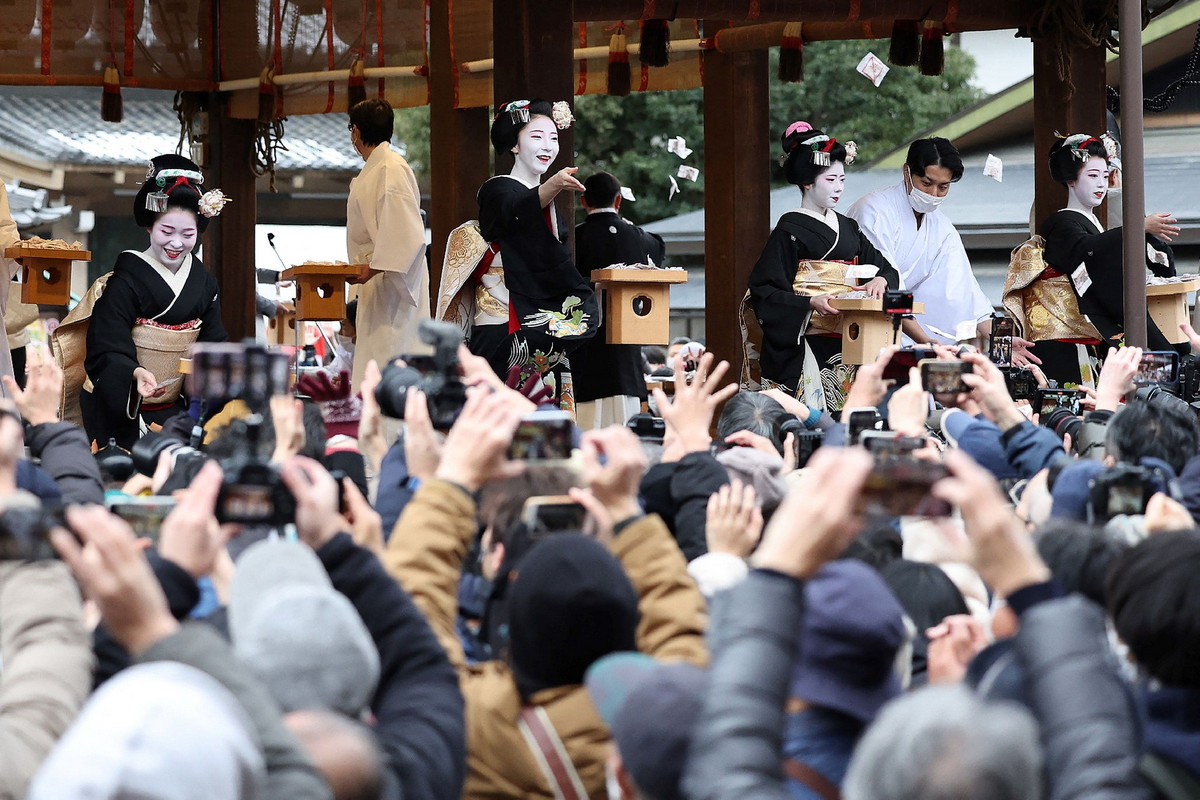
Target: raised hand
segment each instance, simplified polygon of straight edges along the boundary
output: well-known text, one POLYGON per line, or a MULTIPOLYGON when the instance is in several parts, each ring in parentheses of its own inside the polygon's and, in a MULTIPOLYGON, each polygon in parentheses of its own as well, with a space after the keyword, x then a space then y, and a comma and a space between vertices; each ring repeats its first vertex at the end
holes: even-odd
POLYGON ((23 418, 31 425, 55 422, 59 421, 59 407, 63 390, 63 373, 53 359, 46 356, 46 347, 31 347, 26 377, 26 385, 23 390, 11 376, 3 376, 4 386, 23 418))
POLYGON ((507 449, 524 412, 503 395, 483 389, 471 389, 462 411, 447 436, 443 449, 442 458, 435 475, 437 479, 453 482, 472 492, 493 479, 515 475, 523 468, 522 464, 508 461, 506 455, 507 449))
POLYGON ((763 518, 754 487, 734 479, 732 483, 721 486, 719 490, 711 495, 708 502, 705 529, 708 551, 712 553, 725 553, 746 559, 758 543, 763 531, 763 518))
POLYGON ((729 369, 729 363, 723 360, 713 367, 714 354, 706 352, 701 356, 691 383, 686 380, 682 359, 677 360, 674 370, 674 397, 670 401, 660 388, 653 389, 656 406, 669 427, 673 429, 676 435, 675 444, 683 454, 707 449, 711 441, 709 430, 717 408, 727 399, 737 393, 738 387, 734 382, 718 389, 721 379, 729 369))

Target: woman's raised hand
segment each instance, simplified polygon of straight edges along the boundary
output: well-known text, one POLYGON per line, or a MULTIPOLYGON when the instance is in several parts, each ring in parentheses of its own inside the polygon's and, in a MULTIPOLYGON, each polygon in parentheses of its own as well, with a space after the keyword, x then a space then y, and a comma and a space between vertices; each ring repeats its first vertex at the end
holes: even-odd
POLYGON ((1145 232, 1165 241, 1169 242, 1180 233, 1181 229, 1176 223, 1176 218, 1168 212, 1161 212, 1148 215, 1145 219, 1145 232))

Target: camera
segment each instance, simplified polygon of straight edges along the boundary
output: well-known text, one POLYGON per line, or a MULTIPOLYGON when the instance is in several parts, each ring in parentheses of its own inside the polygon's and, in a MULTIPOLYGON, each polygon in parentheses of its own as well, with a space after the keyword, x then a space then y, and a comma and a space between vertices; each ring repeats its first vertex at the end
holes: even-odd
POLYGON ((1149 351, 1143 353, 1134 378, 1135 385, 1140 386, 1159 384, 1174 384, 1178 380, 1179 368, 1179 355, 1174 351, 1149 351))
POLYGON ((793 437, 793 452, 795 459, 795 469, 801 469, 805 467, 815 450, 823 444, 824 433, 821 429, 809 430, 793 415, 788 415, 779 430, 779 439, 785 443, 789 432, 793 437))
POLYGON ((189 393, 211 403, 220 403, 233 399, 242 399, 253 411, 262 410, 273 395, 286 394, 289 390, 289 359, 286 352, 271 350, 248 339, 245 343, 202 343, 194 346, 191 357, 192 364, 189 379, 189 393))
POLYGON ((1069 409, 1056 405, 1048 411, 1042 410, 1039 415, 1039 421, 1042 426, 1054 431, 1059 438, 1065 440, 1066 435, 1070 435, 1073 443, 1079 441, 1079 435, 1082 425, 1082 419, 1069 409))
POLYGON ((294 522, 296 507, 294 496, 283 482, 278 467, 259 454, 259 442, 263 418, 258 414, 252 414, 245 419, 235 421, 224 435, 244 443, 234 455, 221 461, 224 477, 216 505, 216 519, 222 523, 239 523, 252 526, 279 527, 294 522))
POLYGON ((430 418, 435 429, 444 431, 449 430, 457 419, 466 401, 466 387, 459 374, 458 348, 463 339, 461 328, 451 323, 423 320, 418 328, 421 341, 434 346, 434 355, 401 355, 396 357, 404 362, 403 367, 391 362, 383 371, 375 395, 383 415, 403 420, 407 392, 410 386, 420 389, 426 396, 430 418))
POLYGON ((896 315, 907 315, 913 313, 914 296, 912 292, 896 290, 885 290, 882 302, 882 309, 884 313, 896 315))
POLYGON ((631 416, 626 422, 626 426, 641 440, 662 443, 666 430, 665 421, 661 418, 645 412, 640 412, 631 416))
POLYGON ((1007 388, 1010 396, 1015 400, 1025 399, 1030 400, 1034 399, 1038 386, 1037 380, 1032 370, 1022 367, 1008 367, 1001 370, 1004 374, 1007 388))
POLYGON ((1088 521, 1092 523, 1103 523, 1117 515, 1131 515, 1144 513, 1146 504, 1152 495, 1160 491, 1173 494, 1171 479, 1159 468, 1118 463, 1093 478, 1089 484, 1088 511, 1088 521))
POLYGON ((952 512, 952 506, 929 493, 932 485, 948 475, 944 466, 897 454, 877 454, 874 465, 864 484, 863 489, 857 504, 860 512, 874 519, 907 516, 940 517, 949 516, 952 512))
POLYGON ((527 528, 532 539, 538 539, 548 535, 567 532, 583 532, 586 516, 586 510, 569 496, 534 496, 527 499, 523 507, 521 518, 527 528))
POLYGON ((133 465, 137 472, 151 477, 155 474, 161 454, 165 452, 170 453, 170 471, 174 472, 178 468, 182 468, 190 462, 202 462, 208 458, 200 451, 190 446, 160 432, 149 432, 134 442, 130 452, 133 465))

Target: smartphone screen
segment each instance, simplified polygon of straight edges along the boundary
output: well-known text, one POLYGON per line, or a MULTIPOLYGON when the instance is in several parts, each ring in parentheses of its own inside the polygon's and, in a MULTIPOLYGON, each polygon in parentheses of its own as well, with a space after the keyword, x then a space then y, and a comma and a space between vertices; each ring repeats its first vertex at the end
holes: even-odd
POLYGON ((582 532, 586 517, 586 510, 568 496, 537 496, 529 498, 523 506, 522 519, 533 537, 545 536, 565 532, 582 532))
POLYGON ((933 484, 948 474, 945 467, 940 464, 910 459, 887 458, 877 459, 866 481, 858 502, 860 512, 873 519, 905 516, 944 517, 952 514, 952 508, 948 503, 933 496, 930 491, 933 484))
POLYGON ((1143 353, 1134 380, 1135 385, 1147 385, 1167 383, 1174 383, 1178 377, 1178 353, 1174 351, 1150 351, 1143 353))
POLYGON ((1083 413, 1082 401, 1087 396, 1083 390, 1073 389, 1046 389, 1038 388, 1034 394, 1034 405, 1040 417, 1044 418, 1058 406, 1069 411, 1072 415, 1079 416, 1083 413))
POLYGON ((989 356, 991 361, 999 366, 1010 366, 1012 357, 1012 339, 1014 335, 1014 325, 1013 320, 1007 317, 997 316, 992 319, 989 356))
POLYGON ((157 544, 162 523, 166 516, 175 508, 176 498, 167 496, 140 496, 136 497, 122 497, 110 499, 107 504, 110 511, 129 524, 139 538, 147 538, 157 544))
POLYGON ((866 431, 861 434, 859 441, 863 447, 876 456, 893 456, 908 455, 925 447, 925 440, 918 437, 903 436, 891 431, 866 431))
POLYGON ((570 413, 559 411, 538 411, 526 417, 519 423, 509 447, 508 457, 513 460, 536 461, 562 461, 570 459, 574 441, 574 421, 570 413))
POLYGON ((873 408, 843 409, 843 416, 846 421, 847 429, 847 442, 851 444, 858 443, 861 433, 868 430, 874 430, 878 420, 878 412, 873 408))
POLYGON ((955 394, 970 391, 962 379, 963 375, 972 371, 971 365, 965 362, 930 359, 920 361, 920 369, 923 388, 927 391, 934 394, 955 394))

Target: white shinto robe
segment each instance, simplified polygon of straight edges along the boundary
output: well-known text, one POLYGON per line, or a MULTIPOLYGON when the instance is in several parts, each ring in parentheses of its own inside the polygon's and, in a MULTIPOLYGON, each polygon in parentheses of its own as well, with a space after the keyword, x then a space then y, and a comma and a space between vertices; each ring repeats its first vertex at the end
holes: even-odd
POLYGON ((373 276, 360 288, 356 327, 357 333, 352 379, 354 390, 358 390, 368 360, 375 359, 382 370, 390 358, 407 352, 428 352, 429 347, 421 343, 418 334, 419 321, 430 317, 429 276, 425 258, 426 242, 420 211, 420 194, 416 179, 406 160, 383 142, 371 153, 359 175, 351 181, 347 207, 347 252, 350 263, 366 264, 382 273, 373 276))
POLYGON ((915 302, 925 303, 925 311, 916 319, 935 341, 948 344, 976 337, 976 323, 989 318, 994 309, 972 273, 970 263, 958 232, 941 210, 924 215, 921 225, 917 227, 915 215, 908 201, 906 187, 901 184, 867 194, 852 205, 845 214, 858 222, 863 232, 899 271, 903 289, 913 292, 915 302), (939 330, 951 336, 940 335, 939 330))

